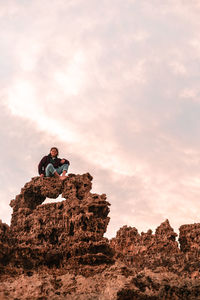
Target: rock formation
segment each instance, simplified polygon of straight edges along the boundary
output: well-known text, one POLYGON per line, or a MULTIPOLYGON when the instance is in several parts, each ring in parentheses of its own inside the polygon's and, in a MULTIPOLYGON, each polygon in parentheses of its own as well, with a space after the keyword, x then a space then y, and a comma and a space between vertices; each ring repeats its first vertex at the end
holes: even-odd
POLYGON ((167 219, 156 229, 155 234, 150 230, 145 233, 139 234, 136 228, 124 226, 117 232, 116 237, 110 240, 104 237, 109 221, 109 204, 105 194, 99 195, 91 193, 92 183, 92 177, 89 173, 81 175, 70 174, 64 181, 53 178, 45 178, 35 177, 22 188, 21 192, 10 204, 13 209, 10 227, 0 221, 0 299, 36 299, 40 300, 51 299, 97 299, 101 300, 150 299, 200 299, 200 266, 199 262, 200 254, 200 224, 184 225, 180 227, 180 234, 177 242, 177 235, 171 227, 167 219), (42 204, 47 197, 55 199, 61 194, 64 201, 45 204, 42 204))
POLYGON ((25 185, 16 199, 11 201, 11 205, 13 212, 10 229, 10 240, 13 246, 13 254, 11 259, 14 264, 25 269, 32 269, 42 265, 50 267, 59 267, 67 265, 68 268, 79 269, 81 265, 100 265, 113 263, 113 252, 107 239, 103 237, 109 221, 108 213, 110 204, 106 201, 106 194, 100 195, 90 193, 92 176, 88 173, 83 175, 71 175, 64 181, 52 178, 43 178, 37 177, 25 185), (47 198, 57 198, 61 194, 65 201, 43 205, 40 204, 47 198))
POLYGON ((146 233, 139 234, 136 228, 133 228, 125 226, 118 231, 116 237, 111 240, 111 246, 115 249, 116 255, 121 260, 130 264, 140 270, 146 267, 152 270, 156 270, 157 268, 166 267, 168 272, 169 271, 177 272, 177 266, 175 266, 177 260, 179 261, 181 254, 176 238, 177 234, 173 230, 170 225, 168 220, 165 220, 156 230, 155 234, 150 230, 146 233))

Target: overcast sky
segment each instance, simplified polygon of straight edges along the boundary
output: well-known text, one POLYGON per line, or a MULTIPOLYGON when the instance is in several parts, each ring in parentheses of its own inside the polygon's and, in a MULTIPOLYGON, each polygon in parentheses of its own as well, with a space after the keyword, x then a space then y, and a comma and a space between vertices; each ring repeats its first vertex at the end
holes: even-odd
POLYGON ((1 158, 0 181, 0 219, 9 225, 12 211, 8 204, 32 177, 37 176, 37 165, 41 158, 48 153, 51 146, 57 146, 60 151, 60 157, 65 157, 71 161, 69 173, 82 174, 88 172, 93 176, 93 192, 106 193, 108 201, 111 203, 110 222, 107 233, 107 237, 113 237, 122 225, 136 226, 139 232, 157 228, 167 217, 176 231, 181 224, 200 222, 200 49, 200 0, 50 0, 6 0, 0 0, 0 134, 1 141, 0 154, 1 158))

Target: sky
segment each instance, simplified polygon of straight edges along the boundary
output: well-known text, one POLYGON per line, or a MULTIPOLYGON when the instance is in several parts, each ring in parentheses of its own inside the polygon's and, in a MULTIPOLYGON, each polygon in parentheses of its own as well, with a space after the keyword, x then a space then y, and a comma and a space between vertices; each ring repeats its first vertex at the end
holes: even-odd
POLYGON ((70 162, 69 173, 78 174, 90 173, 93 177, 93 185, 92 192, 101 194, 106 193, 110 205, 110 221, 106 236, 112 238, 123 225, 136 227, 139 232, 154 229, 168 218, 172 227, 177 231, 181 224, 200 223, 200 84, 200 4, 199 0, 67 0, 6 0, 0 0, 0 137, 1 141, 0 154, 1 158, 0 181, 0 219, 9 225, 12 211, 9 205, 24 185, 37 175, 37 167, 41 158, 49 153, 49 149, 53 146, 59 147, 60 157, 66 157, 70 162))

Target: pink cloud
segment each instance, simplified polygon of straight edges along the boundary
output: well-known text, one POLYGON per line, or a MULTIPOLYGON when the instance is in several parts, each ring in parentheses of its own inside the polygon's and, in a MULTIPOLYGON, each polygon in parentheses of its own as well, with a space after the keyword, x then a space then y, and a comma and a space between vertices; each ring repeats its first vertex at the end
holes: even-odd
POLYGON ((94 177, 94 192, 107 193, 111 206, 111 221, 108 235, 113 233, 124 224, 136 226, 140 231, 157 227, 164 219, 169 218, 172 225, 177 228, 183 222, 199 221, 196 215, 200 193, 198 189, 199 165, 199 144, 198 140, 199 110, 199 70, 198 66, 199 52, 198 38, 199 34, 198 2, 183 3, 177 0, 163 3, 142 1, 113 1, 109 2, 88 1, 87 5, 81 1, 59 1, 31 1, 29 5, 10 1, 1 5, 2 20, 0 33, 4 46, 2 57, 6 63, 0 81, 4 87, 1 92, 1 101, 5 107, 0 112, 4 125, 0 132, 5 144, 0 155, 5 157, 6 174, 0 174, 4 184, 2 198, 8 198, 1 203, 2 218, 10 216, 9 208, 5 208, 6 204, 31 176, 37 173, 37 164, 42 155, 46 154, 52 142, 58 145, 64 155, 68 155, 72 162, 70 172, 79 173, 90 172, 94 177), (13 191, 10 190, 10 175, 12 179, 13 191))

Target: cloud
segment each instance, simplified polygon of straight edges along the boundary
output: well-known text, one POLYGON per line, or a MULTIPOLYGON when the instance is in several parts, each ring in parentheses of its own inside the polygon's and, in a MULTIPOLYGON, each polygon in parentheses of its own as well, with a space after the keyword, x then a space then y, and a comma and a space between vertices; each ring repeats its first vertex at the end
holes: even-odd
POLYGON ((2 182, 2 198, 7 198, 2 205, 5 216, 5 205, 29 178, 37 173, 37 163, 53 144, 59 147, 63 156, 67 156, 71 161, 70 172, 79 173, 89 172, 94 176, 93 191, 100 193, 107 193, 111 206, 111 219, 108 235, 113 235, 118 228, 126 223, 142 230, 157 226, 167 217, 177 229, 181 222, 197 221, 195 210, 198 206, 199 193, 198 189, 199 163, 199 68, 199 5, 197 1, 190 1, 170 0, 166 2, 154 1, 93 1, 74 0, 70 1, 54 0, 50 3, 46 1, 12 1, 0 4, 1 11, 0 34, 2 45, 0 78, 1 90, 1 107, 0 114, 3 125, 0 130, 1 137, 4 141, 1 156, 5 157, 3 167, 6 171, 1 174, 2 182))

